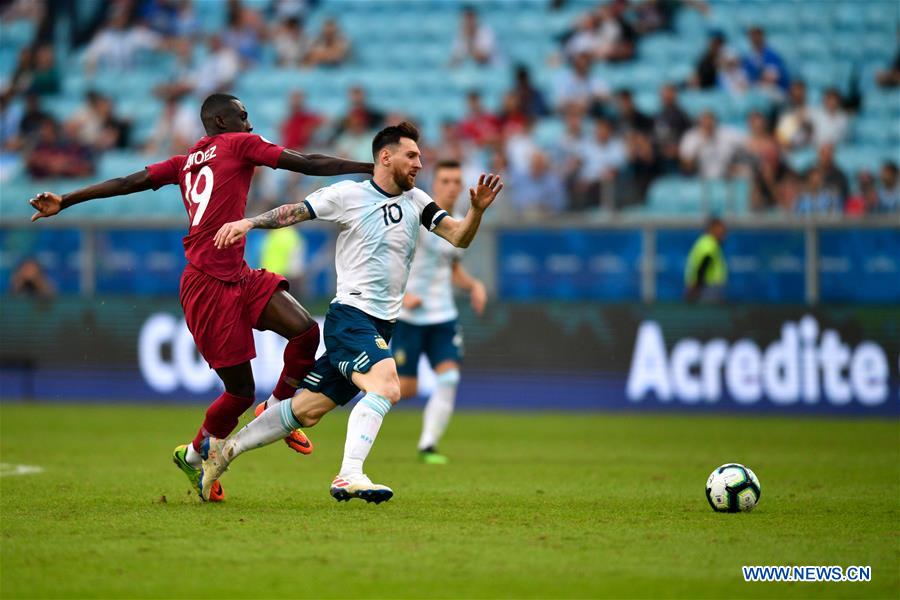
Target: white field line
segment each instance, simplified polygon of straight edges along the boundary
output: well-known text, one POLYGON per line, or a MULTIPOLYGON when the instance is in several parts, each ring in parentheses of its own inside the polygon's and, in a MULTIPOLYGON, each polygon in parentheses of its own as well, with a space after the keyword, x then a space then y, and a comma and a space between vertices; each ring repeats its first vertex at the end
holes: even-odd
POLYGON ((0 463, 0 477, 19 475, 37 474, 44 471, 43 467, 30 465, 4 463, 0 463))

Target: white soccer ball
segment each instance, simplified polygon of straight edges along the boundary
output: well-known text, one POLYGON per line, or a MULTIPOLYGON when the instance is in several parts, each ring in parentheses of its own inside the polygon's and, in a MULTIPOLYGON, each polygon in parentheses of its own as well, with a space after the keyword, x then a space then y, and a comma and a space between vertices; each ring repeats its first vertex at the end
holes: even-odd
POLYGON ((738 463, 726 463, 713 471, 708 478, 706 485, 706 497, 711 507, 718 512, 749 512, 755 507, 759 500, 761 491, 759 480, 752 470, 738 463))

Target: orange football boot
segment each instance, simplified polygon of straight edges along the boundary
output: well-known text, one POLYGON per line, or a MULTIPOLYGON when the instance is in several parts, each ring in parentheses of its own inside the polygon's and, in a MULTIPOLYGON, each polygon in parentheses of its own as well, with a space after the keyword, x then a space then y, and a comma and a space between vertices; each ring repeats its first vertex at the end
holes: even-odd
MULTIPOLYGON (((301 454, 308 455, 313 452, 313 447, 309 439, 301 429, 297 429, 291 432, 284 440, 288 447, 301 454)), ((266 409, 266 403, 264 402, 257 405, 254 412, 256 418, 266 409)))

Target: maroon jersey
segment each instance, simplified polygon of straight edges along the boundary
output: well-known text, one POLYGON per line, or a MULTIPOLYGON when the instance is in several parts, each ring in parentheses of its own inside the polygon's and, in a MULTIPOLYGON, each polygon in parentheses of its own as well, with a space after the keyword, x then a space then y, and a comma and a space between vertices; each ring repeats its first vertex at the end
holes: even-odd
POLYGON ((189 230, 183 241, 186 258, 191 265, 210 276, 226 281, 238 281, 241 277, 244 261, 245 237, 229 248, 217 250, 212 242, 221 225, 244 218, 248 191, 255 167, 261 165, 274 168, 284 148, 251 133, 225 133, 200 139, 186 155, 174 156, 164 161, 147 166, 153 189, 169 184, 179 184, 189 219, 189 230))

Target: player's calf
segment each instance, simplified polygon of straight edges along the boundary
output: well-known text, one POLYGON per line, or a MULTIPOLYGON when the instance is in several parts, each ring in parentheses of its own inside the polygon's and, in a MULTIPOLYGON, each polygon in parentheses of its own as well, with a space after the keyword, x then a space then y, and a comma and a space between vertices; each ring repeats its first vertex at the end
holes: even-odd
MULTIPOLYGON (((307 455, 312 453, 313 449, 312 443, 303 431, 299 429, 296 429, 283 439, 287 446, 293 450, 301 454, 307 455)), ((271 398, 270 401, 261 403, 255 408, 255 417, 259 417, 267 407, 275 406, 278 402, 271 402, 271 398)))
MULTIPOLYGON (((246 396, 240 396, 226 390, 207 409, 204 421, 193 442, 193 449, 199 452, 205 439, 210 436, 224 439, 231 433, 238 424, 240 416, 253 404, 253 397, 252 392, 246 396)), ((249 390, 240 390, 244 392, 249 390)))

